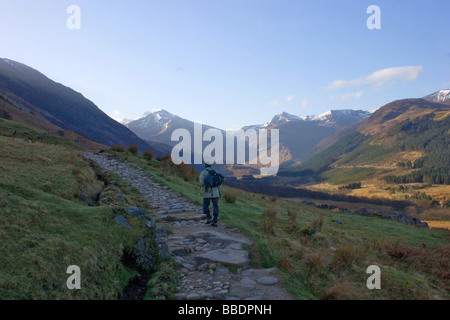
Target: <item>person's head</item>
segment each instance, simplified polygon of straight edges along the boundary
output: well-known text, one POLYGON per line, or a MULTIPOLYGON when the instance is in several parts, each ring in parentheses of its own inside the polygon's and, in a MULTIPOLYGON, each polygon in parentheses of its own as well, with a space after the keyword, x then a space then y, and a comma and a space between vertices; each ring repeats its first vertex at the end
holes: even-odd
POLYGON ((205 162, 205 168, 210 168, 212 165, 209 163, 205 162))

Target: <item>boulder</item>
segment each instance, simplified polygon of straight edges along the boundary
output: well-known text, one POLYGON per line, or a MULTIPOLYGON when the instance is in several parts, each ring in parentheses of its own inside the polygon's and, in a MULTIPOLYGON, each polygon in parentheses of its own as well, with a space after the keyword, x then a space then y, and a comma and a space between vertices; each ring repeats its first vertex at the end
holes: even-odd
POLYGON ((123 215, 117 215, 114 219, 116 222, 128 228, 132 228, 132 227, 127 220, 123 215))
POLYGON ((140 216, 144 216, 147 215, 147 211, 145 209, 136 207, 129 207, 125 209, 127 213, 131 215, 132 217, 136 218, 140 216))
POLYGON ((216 250, 212 250, 200 255, 195 258, 202 262, 217 262, 225 264, 241 266, 248 265, 250 261, 248 252, 244 250, 224 249, 220 249, 216 250))

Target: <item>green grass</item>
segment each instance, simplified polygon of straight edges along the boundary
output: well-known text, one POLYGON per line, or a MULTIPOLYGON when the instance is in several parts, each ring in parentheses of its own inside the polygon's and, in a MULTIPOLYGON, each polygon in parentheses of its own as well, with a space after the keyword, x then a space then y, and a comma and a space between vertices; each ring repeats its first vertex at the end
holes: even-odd
MULTIPOLYGON (((78 198, 81 191, 89 196, 102 186, 95 173, 86 161, 76 155, 75 151, 63 139, 52 137, 52 143, 32 142, 18 138, 0 137, 0 257, 0 299, 117 299, 128 280, 134 273, 124 267, 120 261, 124 247, 131 246, 147 231, 138 221, 131 220, 134 229, 127 229, 113 221, 115 215, 111 206, 89 206, 78 198), (66 272, 69 265, 78 265, 81 269, 81 290, 70 291, 66 286, 66 281, 69 276, 66 272)), ((129 200, 133 202, 133 197, 124 187, 123 191, 129 200)), ((33 128, 25 128, 27 132, 32 132, 33 128)))
MULTIPOLYGON (((428 250, 449 246, 449 232, 444 230, 417 228, 379 217, 367 217, 323 210, 281 199, 274 201, 269 197, 233 189, 223 186, 222 192, 233 192, 237 194, 236 204, 228 203, 222 199, 220 203, 220 219, 233 227, 238 228, 256 243, 257 248, 250 251, 253 259, 257 258, 261 266, 268 267, 278 266, 285 281, 286 287, 297 299, 448 299, 450 295, 445 289, 449 285, 447 280, 426 271, 419 271, 409 267, 403 260, 392 257, 384 249, 387 244, 399 244, 414 248, 424 247, 428 250), (367 289, 366 282, 368 276, 366 272, 367 267, 374 264, 379 265, 386 274, 385 289, 372 291, 367 289), (273 204, 278 212, 272 233, 264 232, 264 211, 273 204), (321 230, 312 238, 307 236, 318 216, 324 218, 321 230), (287 211, 296 212, 296 221, 294 225, 287 211), (342 222, 344 226, 334 223, 333 219, 342 222)), ((162 173, 157 161, 147 161, 139 156, 116 154, 131 162, 139 164, 157 181, 166 185, 196 204, 201 204, 202 199, 200 189, 197 181, 186 181, 173 174, 162 173)), ((444 255, 443 260, 450 263, 450 255, 444 255)), ((354 174, 352 180, 358 177, 354 174)), ((431 264, 429 270, 434 268, 431 264)))
POLYGON ((372 168, 338 168, 340 169, 335 169, 327 171, 321 175, 328 182, 334 184, 344 184, 356 182, 364 180, 369 178, 373 176, 377 171, 376 169, 372 168))

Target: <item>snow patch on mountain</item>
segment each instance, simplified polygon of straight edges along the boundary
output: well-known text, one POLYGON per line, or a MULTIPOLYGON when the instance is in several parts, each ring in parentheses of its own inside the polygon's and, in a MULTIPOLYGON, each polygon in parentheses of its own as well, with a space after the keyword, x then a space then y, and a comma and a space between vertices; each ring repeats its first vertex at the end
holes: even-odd
POLYGON ((441 90, 428 96, 424 97, 424 99, 433 102, 442 103, 446 102, 450 100, 450 90, 446 89, 445 90, 441 90))
POLYGON ((276 116, 269 122, 260 127, 266 128, 271 125, 283 123, 291 121, 303 121, 316 122, 320 125, 332 125, 339 121, 350 121, 355 122, 363 119, 371 115, 374 112, 359 110, 355 110, 348 109, 344 110, 330 110, 325 112, 318 115, 308 115, 306 116, 302 115, 298 116, 289 114, 284 112, 276 116))

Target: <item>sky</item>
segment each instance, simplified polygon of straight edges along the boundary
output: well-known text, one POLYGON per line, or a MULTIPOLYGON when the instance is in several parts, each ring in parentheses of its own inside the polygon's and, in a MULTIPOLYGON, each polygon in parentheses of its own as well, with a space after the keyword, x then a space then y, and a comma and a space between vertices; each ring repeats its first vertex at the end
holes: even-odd
POLYGON ((266 123, 282 111, 297 115, 316 115, 330 110, 349 109, 374 110, 396 99, 419 98, 450 86, 449 0, 387 0, 319 0, 315 1, 287 0, 182 0, 130 0, 126 1, 96 0, 0 0, 0 57, 18 61, 38 70, 53 80, 80 92, 107 114, 115 119, 134 118, 154 109, 163 109, 187 119, 201 122, 223 129, 236 129, 248 125, 266 123), (80 20, 74 20, 73 11, 66 11, 73 4, 80 9, 80 20), (378 17, 367 9, 374 4, 381 10, 378 17), (368 29, 367 20, 371 23, 379 22, 380 29, 368 29), (68 28, 75 23, 79 21, 79 29, 68 28))

